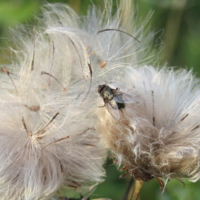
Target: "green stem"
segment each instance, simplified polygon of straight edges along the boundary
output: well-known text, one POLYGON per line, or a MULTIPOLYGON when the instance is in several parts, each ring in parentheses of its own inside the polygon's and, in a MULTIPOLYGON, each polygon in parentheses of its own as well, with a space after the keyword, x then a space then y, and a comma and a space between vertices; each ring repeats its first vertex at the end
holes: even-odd
POLYGON ((134 179, 131 177, 131 179, 129 183, 128 188, 122 200, 128 200, 128 197, 132 190, 132 187, 134 179))

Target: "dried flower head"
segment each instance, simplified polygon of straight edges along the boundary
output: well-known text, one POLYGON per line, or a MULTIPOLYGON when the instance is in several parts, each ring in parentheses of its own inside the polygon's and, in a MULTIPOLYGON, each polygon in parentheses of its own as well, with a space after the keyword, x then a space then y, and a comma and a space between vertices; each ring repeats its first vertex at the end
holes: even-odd
MULTIPOLYGON (((66 80, 74 77, 71 75, 65 75, 63 66, 58 63, 47 71, 46 66, 51 59, 47 56, 43 56, 43 49, 37 46, 34 68, 32 71, 29 67, 31 62, 30 55, 27 55, 27 60, 20 64, 19 72, 16 68, 12 73, 5 68, 2 69, 1 77, 0 118, 1 120, 0 125, 1 129, 0 133, 1 141, 0 140, 1 151, 0 158, 1 162, 0 175, 1 179, 0 190, 0 199, 24 199, 28 200, 37 199, 46 199, 60 188, 68 186, 77 190, 77 192, 85 192, 97 183, 101 182, 104 175, 103 165, 105 158, 105 151, 96 132, 91 112, 87 109, 91 103, 88 98, 82 105, 78 96, 81 95, 81 82, 77 83, 73 80, 67 82, 66 80)), ((71 64, 67 67, 73 66, 71 64)))
MULTIPOLYGON (((172 179, 188 178, 191 181, 197 181, 199 178, 200 136, 199 131, 200 123, 200 102, 199 81, 193 76, 191 71, 170 69, 164 68, 160 70, 149 66, 145 66, 138 68, 127 68, 127 73, 126 78, 120 86, 117 92, 121 94, 121 100, 127 97, 123 94, 127 94, 132 97, 132 102, 125 103, 124 108, 111 108, 119 111, 120 119, 115 119, 106 107, 97 110, 99 118, 99 121, 97 129, 107 146, 114 154, 118 165, 123 166, 122 170, 127 170, 127 173, 121 176, 130 175, 139 180, 144 181, 149 181, 153 178, 157 178, 161 187, 164 186, 162 178, 167 180, 172 179)), ((113 98, 112 101, 120 102, 117 98, 113 98)), ((109 102, 111 107, 116 102, 109 102)), ((110 88, 116 89, 112 85, 110 88)))
POLYGON ((0 134, 1 139, 0 143, 1 151, 0 158, 1 162, 0 175, 1 179, 0 190, 0 198, 5 200, 10 199, 19 199, 30 200, 47 199, 56 191, 61 188, 66 187, 74 188, 79 192, 85 192, 98 183, 101 182, 104 175, 104 170, 102 166, 106 157, 105 150, 95 129, 96 119, 94 112, 96 105, 92 96, 96 96, 96 92, 91 92, 96 86, 92 84, 92 76, 100 69, 100 65, 95 72, 94 66, 91 67, 87 46, 91 48, 93 43, 90 41, 91 35, 76 25, 79 19, 70 8, 56 5, 48 5, 44 13, 45 18, 43 27, 38 26, 29 32, 32 32, 32 39, 20 36, 18 31, 18 50, 15 51, 16 57, 11 66, 6 67, 2 67, 1 73, 0 118, 1 120, 0 125, 1 129, 0 134))
MULTIPOLYGON (((12 50, 16 56, 10 66, 2 67, 0 83, 1 90, 0 99, 0 135, 1 139, 0 143, 1 151, 0 158, 1 162, 0 173, 0 198, 4 200, 11 199, 28 200, 47 199, 62 187, 69 187, 74 188, 79 192, 85 192, 97 183, 101 182, 104 172, 102 165, 105 159, 105 150, 96 131, 97 118, 95 113, 96 109, 103 113, 103 108, 98 108, 97 101, 98 97, 97 90, 98 86, 110 82, 117 82, 126 76, 126 66, 132 65, 136 66, 151 61, 153 53, 146 56, 150 48, 153 34, 148 31, 148 35, 142 30, 149 17, 140 27, 140 21, 132 23, 134 18, 131 4, 131 0, 121 1, 115 14, 112 16, 112 1, 106 0, 103 12, 94 6, 89 9, 87 16, 80 18, 67 6, 59 4, 47 4, 43 10, 43 18, 39 18, 39 25, 32 29, 21 28, 16 33, 16 50, 12 50)), ((109 121, 116 123, 110 116, 109 121)))

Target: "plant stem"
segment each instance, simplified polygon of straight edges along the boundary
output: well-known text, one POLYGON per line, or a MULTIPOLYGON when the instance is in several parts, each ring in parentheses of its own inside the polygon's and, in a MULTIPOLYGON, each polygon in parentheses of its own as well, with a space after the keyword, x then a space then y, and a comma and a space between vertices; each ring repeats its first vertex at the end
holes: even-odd
POLYGON ((128 188, 126 191, 126 194, 125 192, 124 196, 122 200, 128 200, 128 196, 131 196, 128 194, 130 194, 132 187, 134 179, 131 177, 131 179, 129 183, 128 188))
POLYGON ((134 190, 132 195, 131 200, 137 200, 139 196, 141 188, 142 188, 144 182, 140 180, 135 180, 135 185, 134 190))

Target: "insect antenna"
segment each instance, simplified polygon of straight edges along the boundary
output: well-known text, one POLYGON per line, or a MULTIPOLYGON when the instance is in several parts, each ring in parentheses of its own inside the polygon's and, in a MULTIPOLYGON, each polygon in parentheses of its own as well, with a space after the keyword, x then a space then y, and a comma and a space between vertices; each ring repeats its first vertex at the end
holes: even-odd
POLYGON ((58 81, 58 79, 49 73, 47 72, 41 71, 41 75, 47 75, 51 77, 55 80, 56 80, 58 84, 62 87, 64 92, 66 92, 66 88, 58 81))
POLYGON ((50 123, 49 121, 46 125, 37 136, 32 142, 32 145, 35 141, 36 140, 41 136, 39 135, 42 135, 48 126, 52 123, 54 119, 58 116, 59 113, 60 112, 56 113, 50 121, 50 123))
POLYGON ((108 31, 117 31, 125 34, 131 37, 139 43, 141 42, 136 38, 130 34, 124 31, 117 29, 104 29, 99 31, 98 30, 97 34, 108 31))

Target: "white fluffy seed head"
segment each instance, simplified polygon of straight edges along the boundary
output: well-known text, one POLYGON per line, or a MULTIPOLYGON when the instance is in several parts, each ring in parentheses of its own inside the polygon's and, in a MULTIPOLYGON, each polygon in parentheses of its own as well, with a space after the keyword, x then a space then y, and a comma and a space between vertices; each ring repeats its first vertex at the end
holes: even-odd
POLYGON ((106 108, 98 109, 99 122, 97 128, 108 148, 112 150, 115 155, 119 165, 123 165, 125 170, 128 170, 128 173, 137 179, 148 181, 153 178, 165 178, 168 180, 172 178, 187 178, 191 181, 197 181, 200 175, 199 170, 200 134, 199 135, 200 125, 200 101, 199 80, 194 78, 191 71, 181 70, 176 71, 172 69, 163 68, 161 70, 148 66, 137 68, 131 68, 127 69, 126 81, 122 83, 120 89, 122 93, 126 93, 132 97, 133 101, 125 104, 125 108, 120 110, 121 120, 115 120, 110 114, 106 108))
MULTIPOLYGON (((88 98, 82 105, 78 97, 81 93, 80 88, 80 83, 75 83, 72 81, 66 82, 66 90, 54 79, 48 75, 40 73, 44 70, 43 65, 47 62, 45 58, 41 64, 35 62, 33 71, 20 68, 19 72, 1 74, 0 120, 0 138, 1 153, 0 156, 1 163, 0 172, 1 181, 0 188, 0 195, 1 199, 46 199, 61 187, 70 187, 75 189, 79 192, 85 192, 97 183, 101 182, 104 175, 104 171, 102 165, 105 159, 105 151, 96 132, 94 125, 94 121, 91 111, 86 109, 91 104, 88 98)), ((53 71, 48 73, 54 74, 63 86, 66 81, 58 76, 63 76, 63 69, 56 68, 61 72, 57 74, 53 71)), ((37 61, 37 54, 34 60, 37 61)))
POLYGON ((103 113, 103 108, 98 108, 99 102, 98 86, 110 82, 117 82, 121 79, 126 79, 126 66, 134 65, 134 67, 151 60, 153 53, 148 55, 153 35, 149 31, 147 35, 143 30, 144 22, 142 27, 139 22, 135 21, 131 8, 131 0, 121 2, 114 16, 112 14, 112 1, 105 1, 105 7, 102 12, 94 6, 89 9, 87 16, 80 18, 69 7, 59 4, 47 4, 44 8, 43 13, 44 17, 38 20, 40 24, 33 29, 23 29, 16 31, 16 42, 17 50, 12 51, 16 55, 11 66, 3 68, 0 79, 1 83, 0 106, 0 143, 1 151, 0 158, 1 162, 0 173, 0 199, 5 200, 9 199, 20 200, 30 200, 47 199, 56 191, 64 187, 74 188, 81 193, 86 191, 101 181, 104 174, 102 166, 105 160, 105 150, 96 131, 96 108, 103 113), (139 42, 129 35, 135 36, 139 42))

